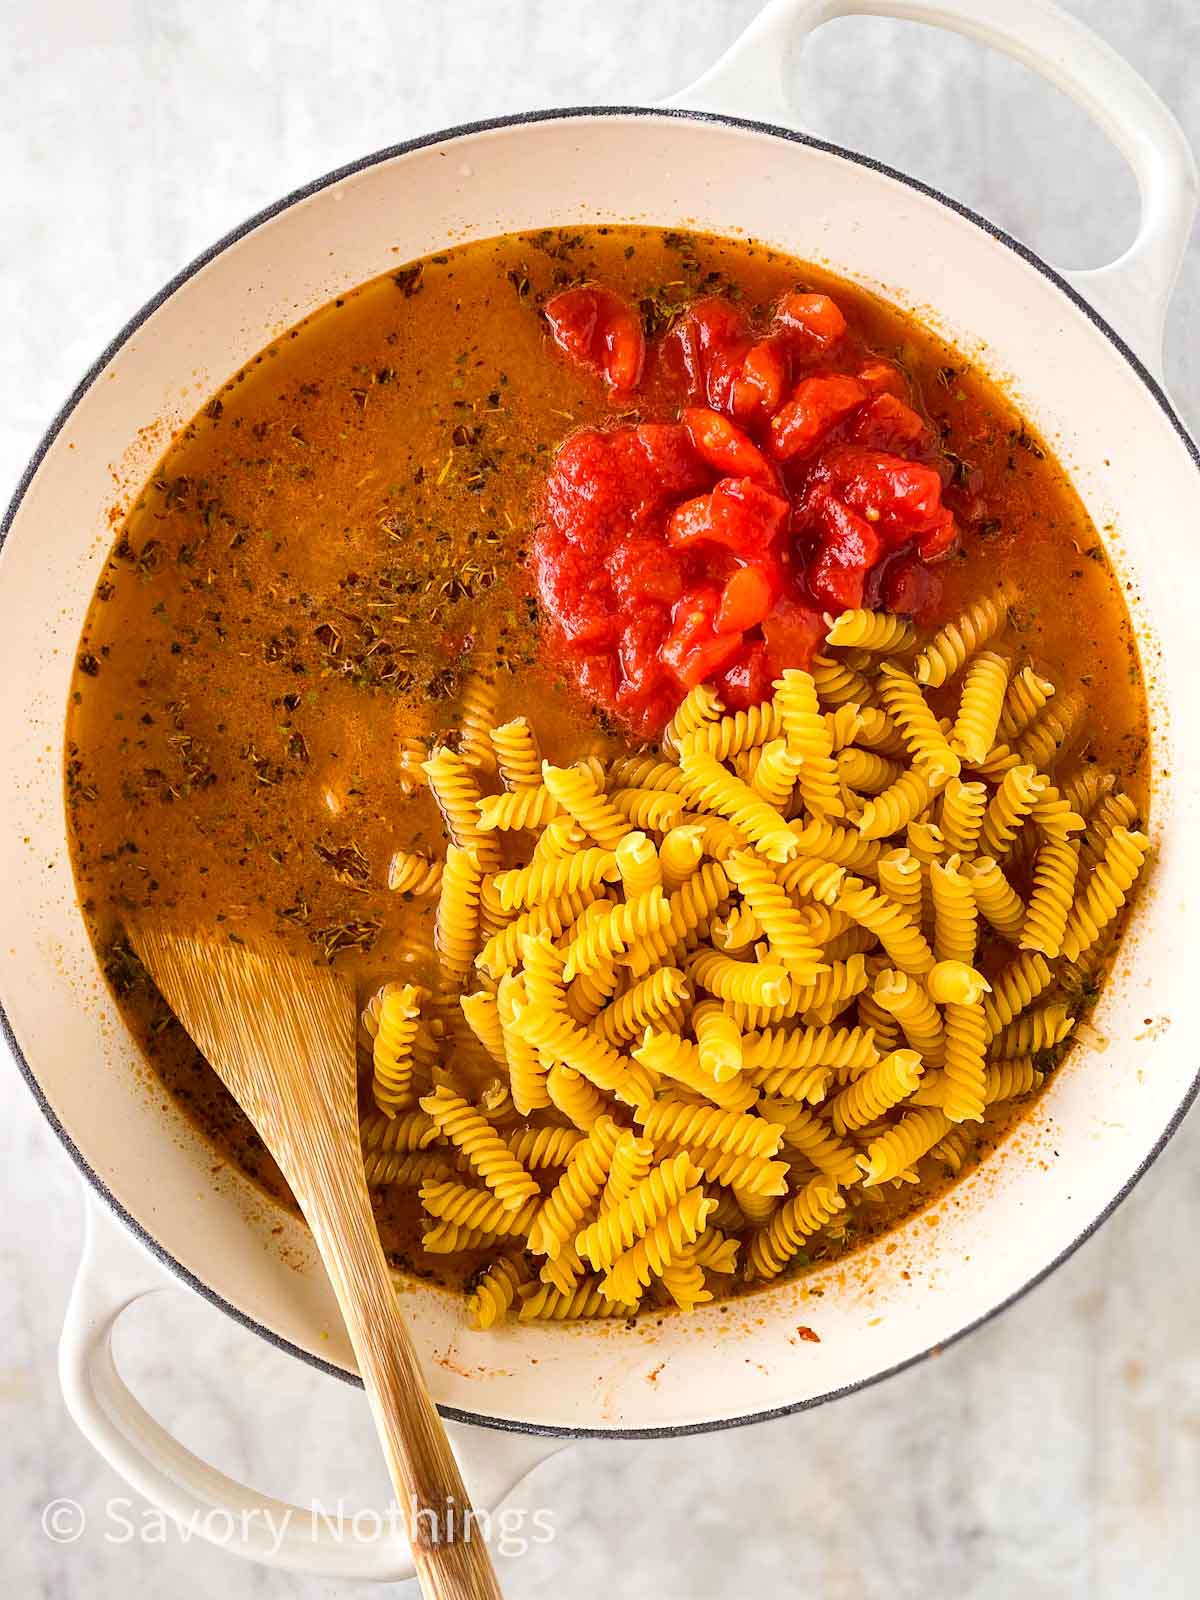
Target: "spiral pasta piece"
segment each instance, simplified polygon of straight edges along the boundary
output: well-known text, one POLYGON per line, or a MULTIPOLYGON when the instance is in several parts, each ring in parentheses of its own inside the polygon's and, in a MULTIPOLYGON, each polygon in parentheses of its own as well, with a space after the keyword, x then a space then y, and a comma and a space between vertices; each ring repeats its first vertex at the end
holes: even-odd
POLYGON ((446 831, 452 843, 460 849, 473 848, 482 870, 493 871, 500 864, 496 843, 480 827, 481 792, 473 770, 460 755, 443 746, 420 766, 442 815, 446 831))
POLYGON ((808 1026, 797 1029, 774 1028, 748 1034, 743 1041, 744 1073, 762 1084, 769 1095, 785 1092, 769 1083, 771 1076, 781 1070, 789 1072, 818 1067, 856 1075, 875 1065, 880 1058, 871 1029, 808 1026))
POLYGON ((1033 885, 1026 917, 1018 941, 1022 950, 1036 950, 1051 958, 1058 956, 1073 902, 1073 897, 1079 866, 1079 846, 1066 840, 1048 838, 1038 851, 1035 863, 1033 885))
POLYGON ((638 1311, 636 1302, 624 1303, 604 1297, 597 1278, 587 1277, 566 1294, 547 1283, 530 1287, 523 1293, 518 1315, 519 1321, 570 1321, 606 1317, 631 1317, 638 1311))
POLYGON ((988 802, 988 791, 983 783, 952 778, 947 784, 942 794, 939 824, 948 851, 969 859, 976 852, 988 802))
POLYGON ((552 899, 520 914, 487 939, 476 958, 476 966, 493 979, 499 979, 518 965, 525 939, 543 933, 557 939, 578 921, 595 901, 601 887, 597 885, 585 891, 577 890, 552 899))
POLYGON ((840 1092, 830 1103, 829 1112, 835 1133, 843 1136, 852 1130, 865 1128, 908 1097, 919 1085, 923 1069, 922 1057, 916 1050, 899 1049, 884 1057, 840 1092))
POLYGON ((681 702, 663 732, 662 741, 665 750, 674 751, 678 750, 680 743, 687 735, 718 722, 723 714, 724 707, 716 691, 706 684, 699 684, 690 689, 681 702))
POLYGON ((526 716, 518 716, 506 722, 492 727, 490 737, 493 755, 502 782, 507 790, 514 791, 538 789, 542 787, 542 756, 535 731, 526 716))
POLYGON ((846 885, 838 896, 837 907, 876 935, 894 965, 916 976, 928 971, 934 965, 934 956, 919 928, 902 908, 869 885, 855 882, 846 885))
POLYGON ((685 810, 683 796, 667 791, 648 789, 614 789, 609 796, 610 803, 625 819, 628 827, 663 833, 679 823, 685 810))
POLYGON ((1010 745, 1014 744, 1032 723, 1056 691, 1054 684, 1040 675, 1028 664, 1015 674, 1008 685, 998 729, 998 738, 1010 745))
POLYGON ((1023 762, 1031 764, 1040 772, 1049 772, 1059 755, 1073 740, 1081 725, 1086 709, 1086 703, 1081 695, 1073 693, 1058 696, 1044 708, 1036 720, 1014 744, 1014 749, 1023 762))
POLYGON ((893 784, 866 801, 858 818, 858 828, 863 840, 876 841, 897 833, 929 806, 933 791, 926 776, 914 768, 905 772, 893 784))
POLYGON ((827 1177, 821 1175, 812 1179, 800 1192, 784 1203, 765 1226, 755 1229, 746 1243, 746 1270, 748 1276, 763 1280, 777 1277, 799 1252, 804 1242, 828 1223, 847 1203, 827 1177))
POLYGON ((687 1192, 699 1184, 699 1175, 685 1151, 662 1160, 616 1204, 601 1210, 599 1217, 580 1232, 574 1242, 577 1252, 596 1269, 609 1269, 618 1257, 659 1223, 687 1192))
POLYGON ((792 895, 811 898, 827 906, 832 905, 846 877, 846 868, 817 856, 800 855, 794 858, 775 873, 776 880, 782 888, 792 895))
POLYGON ((684 824, 672 828, 664 836, 659 846, 658 855, 664 889, 670 894, 680 887, 698 868, 703 858, 703 844, 704 828, 696 824, 684 824))
POLYGON ((523 980, 507 973, 501 980, 497 991, 496 1007, 514 1107, 521 1116, 528 1116, 550 1104, 546 1065, 536 1047, 524 1038, 515 1025, 514 1006, 527 1001, 527 994, 523 980))
POLYGON ((874 686, 870 680, 844 660, 818 654, 812 662, 811 673, 819 698, 824 704, 836 708, 847 705, 853 705, 860 708, 874 705, 877 699, 874 686))
POLYGON ((967 666, 960 702, 949 741, 952 748, 966 761, 983 761, 995 743, 1006 692, 1011 664, 1008 658, 996 652, 982 651, 967 666))
POLYGON ((1023 901, 1008 881, 999 864, 992 857, 980 856, 963 869, 969 879, 978 909, 991 926, 1004 937, 1015 942, 1020 936, 1026 920, 1026 909, 1023 901))
POLYGON ((916 641, 916 632, 911 622, 892 613, 865 609, 849 609, 831 621, 827 618, 826 643, 838 647, 853 647, 879 654, 900 654, 910 649, 916 641))
POLYGON ((436 1142, 439 1136, 436 1124, 422 1110, 415 1109, 392 1116, 385 1112, 371 1113, 362 1118, 359 1130, 363 1152, 414 1152, 424 1150, 436 1142))
POLYGON ((629 820, 616 808, 605 794, 594 773, 584 762, 563 769, 543 762, 543 783, 551 795, 602 848, 612 850, 632 827, 629 820))
POLYGON ((923 876, 921 864, 906 846, 891 851, 880 857, 878 864, 878 879, 880 891, 901 907, 914 922, 919 924, 922 916, 923 896, 923 876))
POLYGON ((633 945, 662 930, 671 921, 671 908, 661 889, 656 887, 639 897, 618 903, 585 923, 581 921, 565 952, 564 975, 568 980, 581 973, 591 973, 618 956, 624 955, 633 945))
POLYGON ((460 988, 469 976, 478 947, 481 871, 475 847, 460 847, 450 843, 447 847, 446 861, 436 915, 435 943, 443 988, 449 990, 460 988))
POLYGON ((1041 952, 1026 951, 1021 953, 996 975, 991 984, 991 991, 984 1001, 990 1039, 1028 1007, 1053 983, 1053 972, 1041 952))
POLYGON ((865 1155, 858 1158, 864 1190, 898 1178, 911 1168, 950 1132, 952 1124, 944 1111, 934 1107, 920 1107, 905 1113, 898 1122, 871 1140, 865 1155))
POLYGON ((420 1106, 436 1123, 444 1137, 461 1150, 472 1168, 493 1192, 505 1212, 518 1211, 527 1199, 538 1195, 538 1186, 483 1116, 463 1098, 447 1088, 439 1088, 421 1099, 420 1106))
POLYGON ((617 867, 626 896, 632 899, 663 887, 663 875, 656 846, 644 832, 635 831, 625 835, 614 852, 617 867))
POLYGON ((763 1116, 778 1121, 784 1130, 784 1148, 804 1155, 820 1173, 839 1188, 855 1185, 861 1177, 854 1147, 835 1134, 819 1113, 786 1102, 765 1100, 760 1107, 763 1116))
POLYGON ((853 745, 858 741, 863 724, 863 707, 857 702, 847 701, 824 713, 832 751, 836 754, 853 745))
POLYGON ((848 788, 859 794, 878 795, 896 783, 903 776, 904 768, 898 763, 872 751, 856 747, 839 750, 835 759, 839 779, 848 788))
MULTIPOLYGON (((531 1198, 517 1212, 503 1213, 502 1225, 495 1230, 447 1220, 437 1222, 423 1233, 421 1243, 423 1250, 431 1254, 454 1254, 492 1246, 525 1235, 535 1216, 538 1202, 531 1198)), ((487 1198, 486 1192, 475 1189, 464 1189, 465 1194, 487 1198)))
POLYGON ((524 1286, 530 1282, 532 1276, 522 1254, 513 1252, 492 1262, 475 1282, 468 1296, 468 1314, 472 1327, 482 1331, 491 1328, 505 1317, 524 1286))
POLYGON ((604 1095, 582 1074, 560 1062, 554 1062, 546 1073, 545 1081, 548 1103, 563 1115, 581 1132, 588 1133, 599 1119, 608 1113, 609 1107, 604 1095))
POLYGON ((1102 859, 1093 870, 1083 890, 1078 894, 1068 917, 1062 941, 1062 952, 1069 961, 1075 961, 1096 942, 1119 913, 1144 864, 1151 843, 1146 834, 1116 826, 1109 836, 1102 859))
POLYGON ((693 754, 702 752, 722 762, 735 754, 778 738, 784 733, 782 715, 774 701, 767 701, 746 710, 736 712, 692 730, 681 739, 679 745, 680 767, 693 754))
POLYGON ((711 1301, 713 1297, 705 1282, 704 1269, 696 1258, 694 1245, 681 1250, 674 1259, 663 1264, 660 1277, 662 1287, 681 1311, 690 1312, 699 1305, 711 1301))
POLYGON ((665 967, 658 969, 639 981, 597 1015, 592 1024, 592 1029, 614 1046, 641 1037, 650 1024, 667 1025, 680 1020, 683 1007, 690 998, 691 990, 684 973, 679 968, 665 967))
POLYGON ((476 1037, 497 1064, 507 1069, 508 1061, 496 996, 486 989, 472 994, 459 996, 459 1002, 464 1018, 476 1037))
POLYGON ((717 1001, 703 1001, 695 1006, 692 1017, 700 1064, 703 1071, 719 1084, 736 1077, 742 1069, 744 1059, 742 1034, 736 1023, 717 1001))
POLYGON ((499 895, 501 905, 507 910, 523 910, 576 893, 597 890, 602 884, 615 882, 619 875, 614 854, 611 850, 590 847, 567 856, 497 873, 492 881, 499 895))
POLYGON ((933 862, 929 869, 934 915, 934 956, 937 961, 956 960, 969 965, 974 959, 977 941, 977 908, 972 882, 961 869, 961 858, 953 854, 943 862, 933 862))
POLYGON ((609 1116, 601 1116, 592 1125, 586 1137, 576 1148, 572 1158, 556 1185, 542 1203, 529 1230, 529 1246, 537 1253, 557 1258, 562 1251, 572 1245, 580 1224, 607 1181, 620 1129, 609 1116))
POLYGON ((799 775, 804 763, 803 755, 790 749, 786 739, 777 739, 761 747, 750 782, 751 788, 769 805, 784 815, 789 808, 799 775))
MULTIPOLYGON (((864 991, 856 999, 856 1018, 860 1027, 872 1033, 876 1049, 883 1055, 899 1047, 904 1042, 900 1025, 893 1015, 882 1007, 874 994, 864 987, 864 991)), ((869 981, 864 973, 864 985, 869 981)))
POLYGON ((746 1004, 771 1006, 786 1000, 791 988, 791 980, 787 970, 780 964, 741 962, 710 949, 699 951, 690 959, 687 970, 692 980, 701 988, 720 999, 746 1004))
POLYGON ((935 790, 949 779, 959 775, 961 768, 959 756, 952 749, 938 719, 930 708, 918 682, 893 663, 884 662, 880 669, 879 693, 884 706, 900 731, 912 757, 914 769, 935 790))
POLYGON ((438 1181, 455 1177, 455 1166, 442 1153, 430 1150, 409 1150, 397 1148, 365 1150, 363 1160, 364 1174, 368 1187, 400 1186, 407 1187, 418 1187, 426 1181, 438 1181))
POLYGON ((998 861, 1009 852, 1019 829, 1045 791, 1046 781, 1032 765, 1023 764, 1012 768, 1004 774, 988 806, 981 829, 979 843, 981 851, 998 861))
POLYGON ((939 1004, 972 1004, 991 992, 993 986, 978 970, 967 964, 956 960, 947 960, 936 964, 925 977, 925 987, 930 999, 939 1004))
POLYGON ((884 848, 877 840, 864 837, 858 827, 853 828, 823 819, 813 819, 791 824, 799 852, 805 856, 848 868, 869 876, 874 875, 877 862, 884 848))
POLYGON ((799 1014, 807 1022, 821 1024, 832 1021, 868 984, 864 956, 857 954, 843 960, 831 961, 829 969, 808 986, 794 986, 788 1000, 776 1005, 742 1005, 728 1001, 726 1008, 743 1031, 773 1027, 799 1014))
POLYGON ((655 1151, 652 1143, 630 1130, 624 1130, 618 1135, 608 1176, 599 1201, 599 1213, 603 1215, 619 1205, 649 1176, 655 1163, 655 1151))
POLYGON ((913 674, 918 684, 933 688, 940 687, 959 671, 969 659, 1000 633, 1006 625, 1011 596, 1008 586, 1001 583, 994 596, 978 599, 954 621, 940 629, 914 659, 913 674))
POLYGON ((1024 1013, 1000 1030, 991 1043, 991 1052, 994 1058, 1007 1059, 1029 1056, 1055 1047, 1066 1039, 1074 1025, 1075 1020, 1066 1001, 1058 1001, 1024 1013))
POLYGON ((396 850, 389 861, 387 883, 390 891, 417 899, 431 898, 438 894, 442 883, 443 864, 414 851, 396 850))
POLYGON ((509 1135, 506 1141, 512 1153, 528 1170, 532 1171, 565 1166, 572 1157, 583 1135, 574 1128, 525 1125, 509 1135))
POLYGON ((1043 1083, 1045 1075, 1030 1056, 990 1063, 985 1072, 985 1103, 989 1106, 1034 1092, 1043 1083))
MULTIPOLYGON (((726 872, 763 929, 771 951, 786 977, 803 986, 815 980, 826 968, 819 946, 808 932, 803 918, 769 864, 750 852, 734 852, 726 861, 726 872)), ((775 1004, 786 998, 788 983, 768 988, 759 965, 756 978, 747 976, 743 965, 717 953, 702 952, 697 959, 713 979, 698 978, 718 998, 757 1004, 775 1004)))
POLYGON ((945 1044, 943 1069, 945 1081, 942 1109, 951 1122, 982 1121, 985 1102, 985 1071, 984 1058, 988 1034, 983 1003, 978 1001, 967 1004, 947 1003, 944 1014, 945 1044))
POLYGON ((372 1058, 373 1063, 372 1094, 376 1105, 386 1116, 393 1117, 400 1108, 411 1104, 414 1098, 413 1083, 413 1046, 417 1034, 420 1013, 419 990, 411 984, 387 984, 381 992, 372 1058))
POLYGON ((787 749, 800 763, 796 779, 805 806, 814 817, 836 818, 845 815, 829 731, 820 709, 814 680, 808 672, 788 668, 775 685, 775 702, 780 710, 787 749))
POLYGON ((728 897, 730 885, 727 875, 720 863, 713 861, 706 863, 668 896, 669 919, 659 930, 640 939, 627 954, 626 963, 635 979, 647 975, 656 964, 667 965, 675 963, 728 897))
POLYGON ((715 1105, 735 1111, 745 1110, 757 1100, 757 1089, 740 1077, 718 1081, 701 1066, 698 1046, 674 1033, 658 1032, 648 1028, 641 1043, 633 1051, 634 1058, 653 1074, 668 1078, 705 1097, 715 1105))
POLYGON ((907 973, 885 969, 876 975, 874 987, 874 999, 881 1008, 898 1023, 910 1046, 930 1064, 939 1064, 943 1057, 945 1042, 942 1019, 924 987, 907 973))
POLYGON ((782 1131, 756 1116, 704 1106, 666 1096, 634 1112, 646 1136, 659 1149, 670 1146, 687 1149, 697 1167, 703 1165, 698 1152, 712 1150, 740 1156, 773 1157, 778 1150, 782 1131))
POLYGON ((480 800, 480 829, 485 832, 538 829, 557 817, 565 815, 564 809, 547 787, 540 785, 536 787, 529 786, 496 795, 482 796, 480 800))
POLYGON ((736 778, 711 755, 700 752, 690 752, 682 757, 681 765, 690 798, 701 807, 718 812, 744 831, 758 850, 772 861, 786 861, 798 851, 796 838, 779 812, 767 804, 743 781, 736 778))

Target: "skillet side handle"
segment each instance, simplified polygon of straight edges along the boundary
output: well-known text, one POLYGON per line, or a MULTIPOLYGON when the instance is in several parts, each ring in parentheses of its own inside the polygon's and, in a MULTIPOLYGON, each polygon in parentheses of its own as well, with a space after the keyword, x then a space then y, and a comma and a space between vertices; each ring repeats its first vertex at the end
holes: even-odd
POLYGON ((1066 278, 1122 335, 1155 376, 1161 377, 1165 315, 1196 214, 1198 185, 1196 161, 1180 123, 1147 83, 1105 40, 1048 0, 869 0, 771 0, 720 60, 694 83, 663 104, 672 107, 716 111, 794 127, 796 118, 790 91, 802 43, 815 29, 836 18, 863 14, 941 27, 1002 51, 1033 70, 1075 100, 1110 138, 1130 165, 1138 184, 1141 212, 1137 235, 1122 257, 1099 269, 1064 272, 1066 278))
MULTIPOLYGON (((393 1535, 384 1508, 361 1517, 335 1515, 316 1502, 304 1507, 274 1499, 236 1481, 189 1451, 151 1416, 128 1388, 115 1365, 111 1336, 122 1313, 139 1299, 175 1286, 175 1280, 143 1249, 88 1189, 84 1251, 68 1305, 59 1347, 59 1380, 68 1411, 88 1441, 137 1492, 195 1536, 205 1537, 227 1552, 282 1570, 347 1581, 398 1582, 416 1575, 398 1512, 393 1535)), ((465 1462, 475 1504, 494 1508, 535 1466, 564 1447, 565 1440, 446 1424, 457 1455, 465 1462)))

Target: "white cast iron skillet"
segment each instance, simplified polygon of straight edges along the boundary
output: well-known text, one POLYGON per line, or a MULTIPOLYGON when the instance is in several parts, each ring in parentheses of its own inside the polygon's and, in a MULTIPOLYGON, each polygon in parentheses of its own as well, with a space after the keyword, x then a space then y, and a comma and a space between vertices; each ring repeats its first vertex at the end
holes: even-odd
MULTIPOLYGON (((802 1284, 632 1329, 515 1327, 482 1335, 465 1328, 460 1301, 416 1284, 405 1299, 437 1399, 449 1418, 527 1434, 649 1435, 724 1427, 808 1406, 876 1380, 960 1336, 1046 1274, 1107 1216, 1166 1142, 1196 1092, 1200 992, 1186 964, 1200 879, 1200 638, 1188 598, 1200 591, 1198 457, 1158 383, 1163 314, 1193 215, 1197 175, 1183 136, 1166 109, 1106 45, 1042 0, 774 0, 724 60, 679 101, 693 109, 570 110, 460 128, 374 155, 287 198, 227 237, 166 288, 117 338, 50 428, 10 509, 0 569, 0 745, 12 775, 0 813, 0 981, 9 1039, 33 1092, 87 1180, 92 1228, 63 1337, 60 1372, 69 1407, 85 1433, 134 1486, 178 1517, 264 1502, 181 1449, 132 1399, 111 1362, 110 1332, 123 1307, 163 1281, 162 1265, 264 1336, 334 1374, 349 1376, 352 1356, 307 1235, 289 1218, 280 1249, 268 1232, 279 1220, 235 1174, 212 1184, 209 1151, 145 1073, 103 982, 73 896, 62 791, 62 717, 80 627, 112 538, 113 473, 136 490, 176 426, 274 334, 346 288, 452 241, 577 222, 633 221, 753 235, 922 311, 1012 387, 1025 413, 1054 444, 1107 540, 1139 632, 1152 703, 1155 866, 1095 1020, 1106 1044, 1069 1060, 1007 1150, 957 1187, 933 1229, 921 1220, 893 1235, 894 1253, 873 1253, 802 1284), (814 26, 853 11, 937 23, 1005 49, 1075 97, 1106 128, 1135 169, 1142 196, 1141 228, 1128 254, 1105 270, 1065 278, 974 214, 879 164, 786 130, 789 62, 814 26)), ((412 1573, 402 1546, 310 1535, 306 1515, 274 1553, 261 1522, 224 1546, 292 1568, 380 1579, 412 1573)), ((554 1443, 464 1430, 477 1504, 489 1505, 554 1443)))

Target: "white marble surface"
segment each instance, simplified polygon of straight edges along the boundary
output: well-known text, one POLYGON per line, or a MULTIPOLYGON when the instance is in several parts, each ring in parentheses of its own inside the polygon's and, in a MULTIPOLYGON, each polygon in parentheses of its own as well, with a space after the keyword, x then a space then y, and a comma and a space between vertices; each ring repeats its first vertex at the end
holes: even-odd
MULTIPOLYGON (((851 1600, 956 1594, 979 1600, 1131 1600, 1200 1596, 1191 1538, 1200 1482, 1200 1277, 1195 1252, 1200 1124, 1194 1117, 1116 1218, 1043 1288, 942 1358, 836 1406, 756 1429, 672 1442, 578 1446, 545 1466, 524 1499, 551 1511, 555 1540, 502 1564, 507 1595, 715 1597, 744 1592, 851 1600)), ((246 214, 315 174, 412 133, 534 105, 655 99, 693 77, 756 10, 756 0, 509 0, 359 0, 337 6, 314 0, 44 0, 6 10, 0 113, 5 164, 0 363, 8 395, 0 419, 0 482, 12 483, 61 399, 118 325, 176 269, 246 214)), ((177 1535, 129 1541, 105 1500, 126 1490, 74 1432, 58 1396, 53 1350, 80 1241, 80 1185, 14 1070, 0 1061, 0 1161, 8 1182, 0 1229, 0 1452, 7 1491, 0 1500, 0 1569, 5 1593, 48 1597, 207 1596, 222 1588, 271 1600, 325 1600, 338 1586, 254 1570, 177 1535), (40 1508, 55 1495, 81 1501, 93 1524, 77 1543, 54 1545, 39 1529, 40 1508)), ((1016 66, 924 30, 859 21, 833 26, 815 42, 798 91, 807 127, 872 152, 965 198, 1063 265, 1094 264, 1114 254, 1133 228, 1134 185, 1083 115, 1016 66)), ((121 1333, 122 1356, 137 1387, 190 1444, 275 1493, 378 1506, 386 1496, 359 1396, 275 1352, 191 1296, 172 1293, 139 1307, 121 1333)), ((1071 5, 1141 68, 1200 141, 1200 14, 1194 0, 1072 0, 1071 5)), ((1200 416, 1200 252, 1193 247, 1171 318, 1167 374, 1193 427, 1200 416)))

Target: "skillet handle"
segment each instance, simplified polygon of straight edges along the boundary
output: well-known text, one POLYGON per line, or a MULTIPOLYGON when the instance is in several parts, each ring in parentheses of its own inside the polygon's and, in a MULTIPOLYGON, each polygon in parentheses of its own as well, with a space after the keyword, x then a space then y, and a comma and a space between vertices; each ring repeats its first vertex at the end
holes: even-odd
POLYGON ((827 22, 845 16, 868 15, 930 24, 969 37, 1012 56, 1073 98, 1112 140, 1133 170, 1139 189, 1141 213, 1137 236, 1122 257, 1099 269, 1062 274, 1118 330, 1156 375, 1161 375, 1164 318, 1196 213, 1198 186, 1196 163, 1186 137, 1172 113, 1139 74, 1099 36, 1048 0, 801 0, 771 0, 722 57, 692 85, 664 103, 670 106, 722 112, 793 127, 796 117, 789 91, 799 51, 808 35, 827 22))
MULTIPOLYGON (((137 1492, 194 1536, 207 1538, 225 1551, 279 1569, 335 1579, 393 1582, 414 1578, 415 1571, 398 1508, 392 1525, 385 1511, 343 1516, 319 1505, 297 1506, 267 1496, 222 1473, 185 1448, 143 1408, 120 1376, 112 1354, 112 1333, 122 1313, 137 1300, 176 1285, 176 1280, 143 1249, 88 1189, 84 1251, 68 1305, 59 1347, 59 1379, 68 1411, 88 1441, 137 1492)), ((465 1462, 474 1505, 495 1508, 539 1463, 564 1447, 564 1440, 446 1424, 456 1455, 465 1462)))

